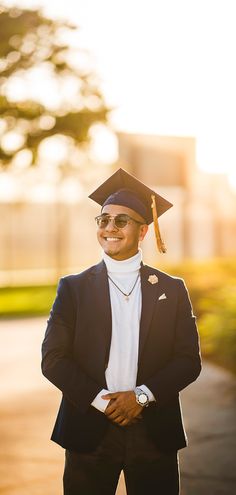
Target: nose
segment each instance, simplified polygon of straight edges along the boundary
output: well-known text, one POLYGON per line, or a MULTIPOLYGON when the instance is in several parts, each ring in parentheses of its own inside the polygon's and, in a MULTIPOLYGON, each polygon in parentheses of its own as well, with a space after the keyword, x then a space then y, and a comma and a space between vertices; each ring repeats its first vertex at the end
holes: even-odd
POLYGON ((115 223, 115 219, 111 217, 110 219, 109 217, 109 220, 105 230, 109 232, 120 230, 116 227, 115 223))

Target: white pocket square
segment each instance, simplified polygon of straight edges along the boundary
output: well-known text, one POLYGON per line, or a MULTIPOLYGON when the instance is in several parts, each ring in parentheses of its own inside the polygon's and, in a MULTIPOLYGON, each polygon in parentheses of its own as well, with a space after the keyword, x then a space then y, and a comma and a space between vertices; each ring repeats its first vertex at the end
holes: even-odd
POLYGON ((168 298, 166 296, 164 292, 158 299, 159 300, 163 300, 168 298))

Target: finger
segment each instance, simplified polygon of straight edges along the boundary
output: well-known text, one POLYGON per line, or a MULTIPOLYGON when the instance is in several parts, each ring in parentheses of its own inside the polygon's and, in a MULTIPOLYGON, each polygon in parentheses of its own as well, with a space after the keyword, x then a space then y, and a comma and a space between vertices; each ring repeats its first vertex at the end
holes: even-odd
POLYGON ((111 393, 103 395, 101 397, 106 400, 114 399, 118 397, 119 394, 117 393, 111 393))
POLYGON ((105 412, 106 412, 109 407, 111 406, 112 402, 113 402, 115 401, 110 401, 112 400, 108 401, 105 407, 104 413, 105 412))
POLYGON ((113 423, 120 425, 124 425, 126 423, 127 419, 122 416, 119 416, 113 419, 112 420, 113 423))
POLYGON ((124 419, 128 417, 126 415, 123 411, 119 410, 114 410, 113 412, 109 412, 109 410, 107 415, 108 419, 109 419, 113 421, 115 419, 120 418, 124 419))
POLYGON ((119 417, 120 417, 124 418, 124 414, 123 416, 120 412, 114 411, 112 413, 106 414, 108 418, 109 419, 113 420, 119 417))
POLYGON ((112 402, 111 404, 109 403, 106 408, 105 411, 106 415, 109 415, 116 411, 116 408, 114 404, 112 402))
POLYGON ((128 418, 123 418, 120 422, 119 420, 119 425, 122 426, 128 426, 126 425, 131 424, 130 420, 126 419, 128 418))

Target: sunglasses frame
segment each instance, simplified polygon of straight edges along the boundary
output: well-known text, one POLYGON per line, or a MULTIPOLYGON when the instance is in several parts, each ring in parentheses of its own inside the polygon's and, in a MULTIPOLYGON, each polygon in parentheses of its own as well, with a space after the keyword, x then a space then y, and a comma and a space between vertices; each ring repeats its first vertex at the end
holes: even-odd
POLYGON ((113 225, 118 229, 122 229, 126 227, 129 222, 132 221, 138 224, 142 225, 146 222, 141 222, 128 215, 124 213, 121 213, 116 215, 102 214, 95 217, 95 220, 99 228, 104 229, 108 226, 111 220, 113 221, 113 225), (125 217, 124 222, 126 219, 126 224, 122 227, 118 227, 116 224, 116 218, 119 217, 125 217), (98 222, 100 218, 108 221, 104 227, 100 226, 98 222))

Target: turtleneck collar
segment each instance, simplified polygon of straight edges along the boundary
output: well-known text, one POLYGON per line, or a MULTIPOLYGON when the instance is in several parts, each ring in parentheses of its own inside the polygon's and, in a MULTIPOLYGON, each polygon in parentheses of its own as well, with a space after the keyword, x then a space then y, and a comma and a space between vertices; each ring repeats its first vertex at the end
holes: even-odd
POLYGON ((121 261, 115 260, 109 256, 105 253, 103 253, 103 258, 109 273, 129 273, 134 272, 140 269, 140 267, 142 260, 142 251, 143 250, 139 249, 137 254, 130 258, 121 261))

